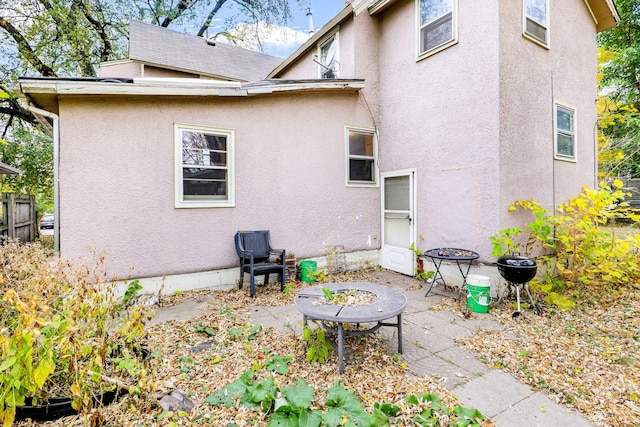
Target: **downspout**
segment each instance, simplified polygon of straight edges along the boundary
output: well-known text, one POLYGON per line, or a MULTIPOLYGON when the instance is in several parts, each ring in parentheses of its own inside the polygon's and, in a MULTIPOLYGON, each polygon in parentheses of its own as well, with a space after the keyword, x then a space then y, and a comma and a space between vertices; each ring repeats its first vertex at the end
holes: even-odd
POLYGON ((59 253, 60 249, 60 244, 59 225, 60 221, 59 194, 59 116, 56 114, 36 107, 27 103, 26 105, 26 109, 37 115, 49 118, 53 121, 53 147, 54 151, 53 155, 54 171, 54 250, 59 253))

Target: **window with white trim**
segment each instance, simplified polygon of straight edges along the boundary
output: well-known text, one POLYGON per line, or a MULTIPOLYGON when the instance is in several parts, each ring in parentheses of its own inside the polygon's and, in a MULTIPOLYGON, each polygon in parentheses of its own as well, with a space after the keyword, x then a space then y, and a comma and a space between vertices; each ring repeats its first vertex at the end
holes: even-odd
POLYGON ((548 45, 549 4, 547 0, 523 0, 524 4, 523 8, 524 12, 524 35, 546 46, 548 45))
POLYGON ((561 104, 555 104, 555 154, 556 158, 566 160, 576 160, 576 143, 575 120, 575 109, 561 104))
POLYGON ((234 179, 233 162, 234 130, 187 125, 175 124, 175 163, 176 207, 229 207, 234 205, 234 190, 233 185, 234 179))
POLYGON ((347 156, 347 184, 352 185, 376 185, 378 181, 377 178, 377 140, 375 130, 370 129, 349 127, 345 129, 347 142, 346 146, 347 156))
POLYGON ((338 78, 338 68, 339 70, 338 61, 338 34, 336 33, 331 36, 318 47, 318 59, 320 78, 323 79, 334 79, 338 78))
POLYGON ((419 42, 419 47, 418 56, 437 51, 447 46, 456 42, 456 0, 417 0, 418 10, 419 42))

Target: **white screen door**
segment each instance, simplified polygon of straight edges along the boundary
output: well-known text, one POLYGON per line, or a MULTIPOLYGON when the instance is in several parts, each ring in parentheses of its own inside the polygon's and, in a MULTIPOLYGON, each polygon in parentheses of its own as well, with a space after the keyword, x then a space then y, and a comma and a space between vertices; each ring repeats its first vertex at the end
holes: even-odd
POLYGON ((404 274, 413 276, 415 259, 413 253, 409 248, 411 244, 415 239, 414 205, 415 195, 414 180, 415 170, 389 172, 381 174, 382 178, 382 235, 381 266, 404 274))

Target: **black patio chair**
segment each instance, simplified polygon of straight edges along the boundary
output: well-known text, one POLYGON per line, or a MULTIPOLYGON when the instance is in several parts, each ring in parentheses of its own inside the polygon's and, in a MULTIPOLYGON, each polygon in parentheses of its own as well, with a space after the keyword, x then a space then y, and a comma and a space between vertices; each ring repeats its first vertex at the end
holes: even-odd
POLYGON ((268 284, 270 274, 275 273, 279 274, 279 278, 281 291, 284 291, 286 274, 285 255, 285 250, 281 249, 273 249, 271 246, 269 230, 259 230, 255 231, 238 231, 235 235, 235 244, 240 262, 240 274, 239 289, 242 289, 245 272, 250 275, 250 296, 255 298, 255 276, 264 275, 264 285, 268 284))

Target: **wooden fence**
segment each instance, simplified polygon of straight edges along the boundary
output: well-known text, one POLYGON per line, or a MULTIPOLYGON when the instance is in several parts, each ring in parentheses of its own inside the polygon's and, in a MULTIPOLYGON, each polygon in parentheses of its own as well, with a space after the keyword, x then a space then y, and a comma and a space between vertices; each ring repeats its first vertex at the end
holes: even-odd
POLYGON ((19 239, 23 242, 33 242, 36 237, 38 229, 35 207, 35 200, 34 196, 24 194, 2 193, 1 201, 2 205, 2 223, 0 226, 0 233, 1 235, 19 239))

